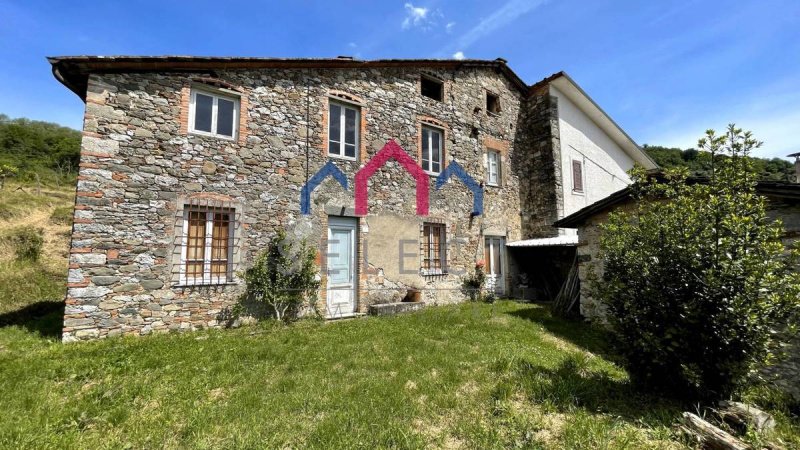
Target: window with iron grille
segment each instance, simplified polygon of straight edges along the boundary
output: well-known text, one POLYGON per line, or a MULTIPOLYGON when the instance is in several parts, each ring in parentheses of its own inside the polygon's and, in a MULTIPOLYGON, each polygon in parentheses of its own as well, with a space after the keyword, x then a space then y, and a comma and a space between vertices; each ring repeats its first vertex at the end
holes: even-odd
POLYGON ((582 162, 577 160, 573 160, 572 163, 573 192, 580 193, 584 193, 584 184, 583 175, 582 162))
POLYGON ((231 281, 232 275, 234 216, 234 211, 230 209, 216 209, 188 207, 184 210, 183 227, 183 238, 181 260, 181 283, 186 285, 213 284, 222 284, 231 281))
POLYGON ((446 225, 439 223, 423 223, 423 230, 422 249, 423 255, 422 268, 424 274, 429 275, 443 274, 447 272, 446 259, 446 225))

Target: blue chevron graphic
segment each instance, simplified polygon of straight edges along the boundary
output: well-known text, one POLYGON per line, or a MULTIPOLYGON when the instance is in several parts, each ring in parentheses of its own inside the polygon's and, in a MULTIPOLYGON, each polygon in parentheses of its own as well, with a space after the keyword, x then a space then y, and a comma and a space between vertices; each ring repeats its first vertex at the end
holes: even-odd
POLYGON ((438 176, 436 180, 436 190, 439 190, 451 176, 455 176, 460 179, 465 186, 473 193, 473 216, 481 215, 483 211, 483 187, 478 183, 455 161, 451 161, 448 165, 438 176))
POLYGON ((345 175, 332 161, 328 161, 320 170, 313 175, 301 189, 301 197, 300 202, 301 210, 301 214, 306 215, 311 214, 311 193, 329 176, 333 177, 346 191, 348 188, 348 182, 345 175))

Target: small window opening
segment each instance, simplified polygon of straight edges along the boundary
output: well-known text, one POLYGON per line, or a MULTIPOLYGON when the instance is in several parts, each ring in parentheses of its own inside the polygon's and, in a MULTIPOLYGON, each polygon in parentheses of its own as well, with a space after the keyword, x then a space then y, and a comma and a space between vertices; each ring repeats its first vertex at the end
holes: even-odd
POLYGON ((421 76, 421 93, 422 95, 438 101, 443 101, 443 82, 426 76, 421 76))
POLYGON ((583 167, 582 162, 577 160, 573 160, 572 163, 573 187, 573 192, 580 193, 584 193, 583 167))
POLYGON ((498 114, 501 112, 499 96, 493 93, 487 92, 486 97, 486 109, 488 113, 493 114, 498 114))

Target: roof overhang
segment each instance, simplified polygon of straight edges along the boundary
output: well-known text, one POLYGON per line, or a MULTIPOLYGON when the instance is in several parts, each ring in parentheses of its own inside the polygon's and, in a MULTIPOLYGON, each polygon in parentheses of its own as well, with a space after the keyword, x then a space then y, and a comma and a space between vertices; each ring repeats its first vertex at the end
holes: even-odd
MULTIPOLYGON (((627 201, 633 201, 632 190, 629 186, 603 199, 581 209, 572 214, 554 222, 553 226, 560 228, 576 228, 586 223, 587 220, 596 215, 609 210, 627 201)), ((796 183, 764 181, 756 183, 756 192, 767 197, 787 199, 795 201, 800 201, 800 184, 796 183)), ((689 184, 706 183, 710 180, 706 178, 695 177, 691 177, 685 181, 689 184)), ((652 176, 660 177, 659 173, 652 176)))
POLYGON ((563 235, 561 236, 546 238, 542 238, 523 240, 510 242, 506 244, 507 247, 518 248, 543 247, 554 247, 577 246, 579 242, 579 235, 563 235))
POLYGON ((552 86, 562 93, 571 101, 613 140, 627 154, 637 163, 646 169, 651 170, 659 167, 655 161, 647 155, 635 141, 565 72, 560 71, 538 82, 530 87, 530 94, 541 94, 546 87, 552 86))
POLYGON ((251 57, 207 57, 185 56, 61 56, 47 58, 51 65, 54 77, 85 101, 89 73, 137 72, 211 72, 221 70, 244 69, 309 69, 313 68, 352 69, 386 68, 397 67, 438 68, 454 70, 461 68, 476 67, 489 68, 503 74, 519 91, 524 97, 530 89, 509 66, 504 59, 487 60, 467 59, 463 60, 443 59, 399 59, 359 60, 347 57, 329 58, 273 58, 251 57))

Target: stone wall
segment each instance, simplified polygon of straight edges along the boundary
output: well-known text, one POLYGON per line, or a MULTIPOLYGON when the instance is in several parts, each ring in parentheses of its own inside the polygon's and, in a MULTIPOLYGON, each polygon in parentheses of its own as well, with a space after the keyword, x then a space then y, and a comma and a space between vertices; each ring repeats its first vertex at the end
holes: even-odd
MULTIPOLYGON (((236 225, 234 271, 243 270, 279 227, 318 246, 324 286, 327 217, 331 210, 352 211, 354 174, 390 139, 396 140, 415 160, 419 155, 418 126, 431 119, 446 127, 445 161, 456 160, 479 182, 485 177, 483 155, 487 147, 502 147, 504 175, 502 186, 486 190, 483 216, 471 217, 472 194, 455 178, 438 191, 430 177, 430 219, 447 224, 449 275, 403 279, 392 264, 378 258, 363 263, 360 270, 359 310, 364 311, 372 301, 385 301, 380 289, 429 288, 422 300, 434 304, 461 300, 459 272, 471 270, 475 260, 483 256, 483 230, 502 230, 509 241, 529 236, 522 229, 520 201, 520 164, 530 168, 552 151, 539 144, 532 159, 516 151, 522 93, 501 74, 489 69, 437 70, 423 71, 445 81, 445 101, 439 102, 419 95, 420 69, 391 68, 365 71, 342 69, 288 70, 221 70, 214 73, 120 73, 92 74, 89 79, 71 251, 63 337, 65 341, 111 336, 221 326, 243 288, 237 276, 225 285, 181 288, 175 265, 180 264, 182 209, 191 202, 218 202, 235 209, 236 225), (330 158, 346 175, 351 186, 347 192, 329 178, 312 195, 312 215, 300 215, 300 186, 330 159, 325 150, 326 119, 329 96, 340 98, 342 92, 361 105, 361 148, 358 162, 330 158), (187 97, 193 83, 221 87, 242 96, 238 140, 226 140, 187 133, 187 97), (485 91, 500 95, 502 113, 491 116, 485 112, 485 91)), ((378 246, 372 236, 388 239, 395 224, 382 216, 397 217, 405 229, 421 226, 425 218, 416 216, 414 180, 398 163, 390 161, 369 180, 369 215, 359 218, 361 243, 378 246)), ((359 248, 359 261, 370 254, 370 248, 359 248)), ((528 199, 546 202, 528 191, 528 199)), ((539 99, 536 108, 544 108, 548 101, 539 99)), ((554 179, 548 174, 539 183, 554 179)), ((324 288, 318 298, 324 303, 324 288)))
POLYGON ((548 237, 558 234, 558 230, 552 227, 553 222, 563 216, 563 200, 558 109, 558 99, 550 95, 546 85, 542 90, 531 95, 524 103, 519 116, 516 146, 522 150, 516 154, 518 159, 513 162, 513 168, 520 180, 519 199, 522 217, 522 234, 526 239, 548 237))

